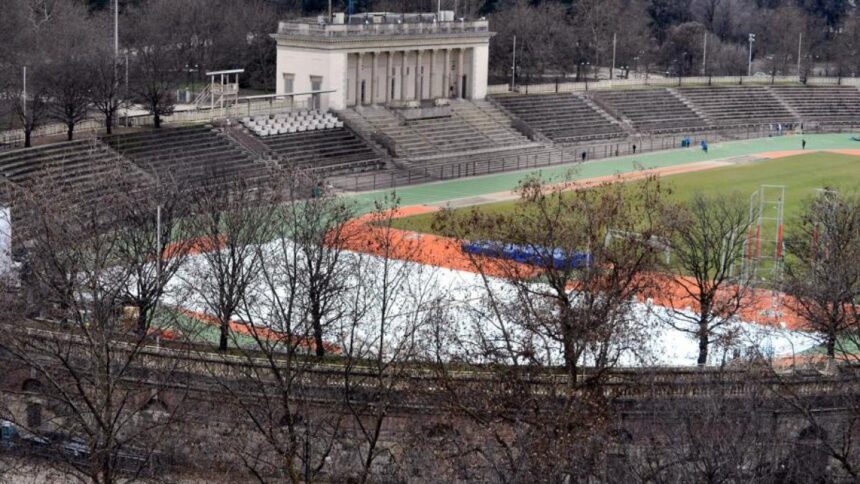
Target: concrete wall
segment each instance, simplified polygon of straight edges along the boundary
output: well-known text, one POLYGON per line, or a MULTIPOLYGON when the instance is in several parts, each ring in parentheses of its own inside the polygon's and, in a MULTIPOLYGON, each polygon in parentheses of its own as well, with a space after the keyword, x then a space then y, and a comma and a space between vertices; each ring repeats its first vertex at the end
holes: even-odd
POLYGON ((471 66, 472 73, 471 80, 471 90, 470 95, 472 99, 484 99, 487 94, 488 72, 488 45, 476 46, 472 51, 471 66))
POLYGON ((279 47, 277 53, 276 82, 276 90, 278 94, 285 94, 284 73, 294 74, 294 92, 305 92, 311 90, 311 76, 317 76, 322 77, 322 90, 335 90, 336 92, 322 96, 324 108, 343 109, 346 105, 346 90, 347 54, 343 52, 279 47))

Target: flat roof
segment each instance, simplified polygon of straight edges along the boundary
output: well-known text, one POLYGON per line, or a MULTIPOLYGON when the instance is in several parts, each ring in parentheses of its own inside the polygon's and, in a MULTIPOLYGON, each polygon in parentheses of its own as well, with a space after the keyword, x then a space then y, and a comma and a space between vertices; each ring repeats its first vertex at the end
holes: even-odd
POLYGON ((231 74, 236 74, 243 73, 246 71, 243 69, 232 69, 230 70, 226 70, 212 71, 206 72, 207 77, 208 76, 216 75, 231 74))

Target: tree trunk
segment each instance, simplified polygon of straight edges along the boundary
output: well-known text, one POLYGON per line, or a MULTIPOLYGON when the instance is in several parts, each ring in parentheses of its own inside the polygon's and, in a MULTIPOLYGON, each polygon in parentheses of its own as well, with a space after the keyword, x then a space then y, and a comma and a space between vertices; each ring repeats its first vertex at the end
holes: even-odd
POLYGON ((105 116, 105 120, 106 132, 108 135, 112 134, 113 120, 113 114, 108 112, 105 116))
POLYGON ((699 336, 699 354, 697 362, 697 366, 704 366, 707 364, 707 360, 709 347, 709 337, 708 332, 706 326, 700 325, 699 336))
POLYGON ((25 137, 25 141, 24 146, 26 147, 30 147, 32 146, 31 139, 32 130, 25 127, 24 132, 25 137))
POLYGON ((316 356, 322 358, 325 353, 325 349, 323 345, 323 337, 321 325, 318 320, 315 320, 313 325, 315 348, 316 356))
POLYGON ((161 127, 161 118, 158 109, 153 108, 153 113, 154 119, 153 117, 154 127, 157 129, 161 127))
POLYGON ((836 337, 833 333, 827 335, 826 348, 828 358, 833 359, 835 356, 835 349, 836 337))
POLYGON ((221 322, 220 330, 219 351, 227 351, 227 346, 228 340, 227 340, 229 328, 229 318, 221 322))
POLYGON ((148 320, 148 310, 139 307, 138 311, 137 324, 137 331, 139 336, 144 337, 149 329, 148 320))
POLYGON ((74 128, 74 123, 67 123, 67 138, 68 142, 73 140, 74 128))

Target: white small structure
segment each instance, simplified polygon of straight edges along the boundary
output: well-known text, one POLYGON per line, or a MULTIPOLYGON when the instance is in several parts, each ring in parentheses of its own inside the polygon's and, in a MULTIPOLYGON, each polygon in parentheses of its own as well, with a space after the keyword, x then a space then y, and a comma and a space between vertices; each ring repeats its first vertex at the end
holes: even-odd
POLYGON ((205 72, 210 79, 210 85, 198 95, 194 102, 198 108, 203 107, 207 104, 210 109, 218 107, 222 109, 226 106, 237 103, 239 99, 239 75, 244 73, 244 69, 231 69, 229 70, 224 70, 205 72))
POLYGON ((12 254, 12 224, 11 211, 10 207, 0 207, 0 283, 5 284, 9 284, 16 280, 19 269, 18 265, 13 261, 12 254))
POLYGON ((451 10, 427 14, 366 13, 347 17, 340 13, 327 17, 280 22, 278 32, 272 35, 277 43, 276 86, 279 95, 311 91, 331 91, 325 99, 316 98, 311 106, 317 109, 342 109, 348 106, 380 104, 395 105, 446 98, 484 99, 487 88, 489 38, 493 35, 485 19, 470 21, 455 19, 451 10))

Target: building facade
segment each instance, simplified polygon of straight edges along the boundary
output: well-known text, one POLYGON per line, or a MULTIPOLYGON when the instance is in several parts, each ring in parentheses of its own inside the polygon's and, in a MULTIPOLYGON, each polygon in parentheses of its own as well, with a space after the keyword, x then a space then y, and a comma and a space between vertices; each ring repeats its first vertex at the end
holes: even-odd
POLYGON ((443 11, 433 14, 409 14, 369 13, 347 17, 336 13, 331 20, 324 18, 281 22, 277 33, 272 35, 277 43, 277 94, 305 93, 313 98, 313 104, 322 108, 341 109, 352 106, 379 104, 393 106, 414 105, 442 98, 482 99, 486 96, 488 64, 488 46, 491 35, 486 20, 467 21, 453 18, 453 12, 443 11))

